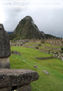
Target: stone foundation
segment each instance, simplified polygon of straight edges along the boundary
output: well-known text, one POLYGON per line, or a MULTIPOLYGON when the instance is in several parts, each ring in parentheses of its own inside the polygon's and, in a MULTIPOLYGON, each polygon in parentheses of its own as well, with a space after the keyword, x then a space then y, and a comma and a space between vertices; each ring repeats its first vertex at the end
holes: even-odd
POLYGON ((10 68, 10 65, 9 58, 0 58, 0 68, 10 68))

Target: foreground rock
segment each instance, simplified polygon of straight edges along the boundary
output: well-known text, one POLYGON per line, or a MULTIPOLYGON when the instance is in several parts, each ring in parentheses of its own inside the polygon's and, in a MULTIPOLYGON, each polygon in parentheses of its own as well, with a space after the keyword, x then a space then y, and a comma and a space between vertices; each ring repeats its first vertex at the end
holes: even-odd
POLYGON ((11 91, 15 90, 20 91, 31 91, 30 83, 33 81, 37 80, 39 76, 38 76, 37 72, 29 70, 13 70, 5 69, 1 69, 0 72, 0 91, 11 91))
POLYGON ((4 28, 2 24, 0 24, 0 68, 9 68, 10 66, 9 62, 9 58, 8 58, 10 55, 10 43, 9 38, 7 33, 4 29, 4 28))

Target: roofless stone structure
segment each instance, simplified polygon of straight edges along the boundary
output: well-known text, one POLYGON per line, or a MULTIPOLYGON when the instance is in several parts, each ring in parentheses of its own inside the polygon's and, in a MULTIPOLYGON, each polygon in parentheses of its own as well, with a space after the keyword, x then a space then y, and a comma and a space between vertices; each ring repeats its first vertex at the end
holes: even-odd
POLYGON ((9 62, 9 57, 11 53, 10 52, 10 45, 9 38, 7 33, 4 29, 3 25, 1 23, 0 25, 0 68, 9 68, 10 67, 9 62))
MULTIPOLYGON (((30 83, 33 81, 37 80, 38 78, 39 77, 37 72, 29 70, 21 70, 23 69, 18 70, 4 69, 0 69, 0 91, 31 91, 31 88, 30 83)), ((10 54, 10 40, 9 42, 8 34, 6 33, 2 24, 0 24, 0 68, 10 68, 9 58, 10 54)))

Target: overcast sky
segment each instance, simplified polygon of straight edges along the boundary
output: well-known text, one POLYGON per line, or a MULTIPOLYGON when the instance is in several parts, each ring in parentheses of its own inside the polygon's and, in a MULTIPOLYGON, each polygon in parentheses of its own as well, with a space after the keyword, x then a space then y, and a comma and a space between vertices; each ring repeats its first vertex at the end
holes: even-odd
POLYGON ((43 32, 55 35, 62 37, 63 35, 63 0, 0 0, 0 23, 3 23, 6 30, 7 31, 13 31, 16 27, 19 21, 26 16, 31 16, 33 19, 35 23, 39 27, 40 31, 45 31, 43 32))

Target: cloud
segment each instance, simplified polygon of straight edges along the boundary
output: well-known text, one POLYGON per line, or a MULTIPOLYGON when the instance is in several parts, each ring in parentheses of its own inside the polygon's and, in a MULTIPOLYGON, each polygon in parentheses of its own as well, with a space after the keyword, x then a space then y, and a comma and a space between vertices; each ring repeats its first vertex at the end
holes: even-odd
POLYGON ((61 0, 31 0, 30 3, 30 7, 31 5, 34 9, 35 7, 38 8, 36 7, 40 8, 38 7, 45 8, 63 8, 63 1, 61 0))
POLYGON ((25 0, 1 0, 3 1, 0 0, 0 4, 4 7, 10 7, 8 6, 17 7, 27 6, 29 2, 28 1, 28 0, 23 1, 25 0))

